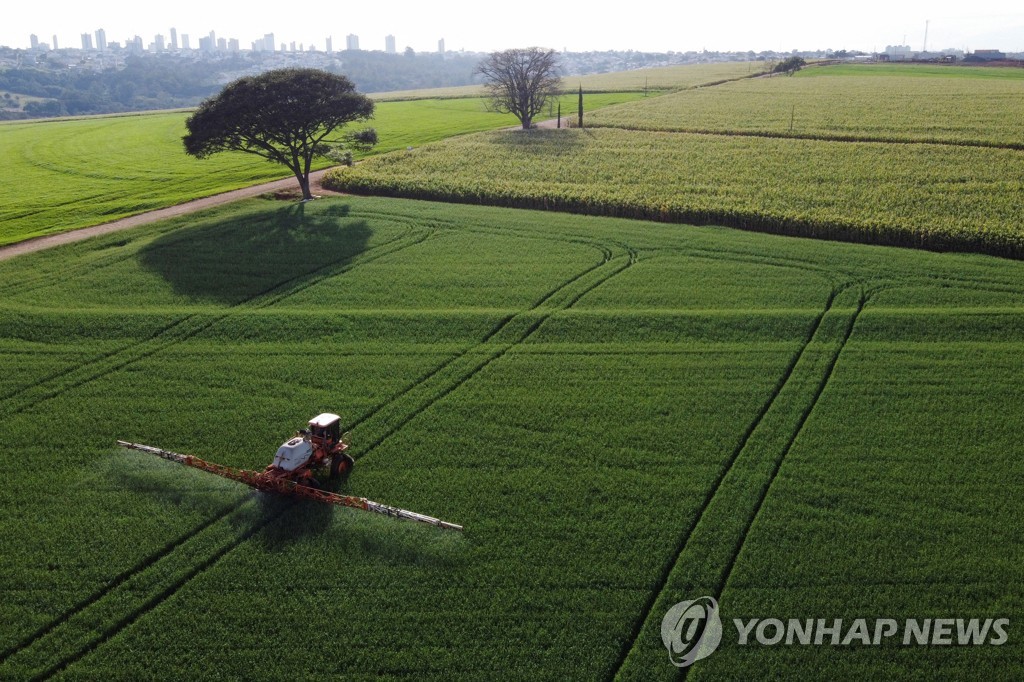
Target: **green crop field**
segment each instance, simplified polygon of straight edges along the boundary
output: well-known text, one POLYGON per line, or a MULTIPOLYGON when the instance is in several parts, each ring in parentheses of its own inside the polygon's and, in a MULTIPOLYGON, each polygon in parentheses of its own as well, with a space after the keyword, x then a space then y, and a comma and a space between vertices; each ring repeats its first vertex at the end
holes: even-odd
POLYGON ((544 130, 525 135, 512 131, 485 133, 372 160, 351 169, 332 172, 328 186, 349 192, 550 209, 681 222, 711 223, 821 237, 1024 255, 1024 204, 1019 200, 1024 174, 1020 151, 942 146, 837 142, 598 129, 594 130, 544 130))
POLYGON ((666 131, 750 134, 844 140, 937 142, 1024 148, 1024 120, 1019 113, 1024 97, 1024 70, 980 67, 863 66, 810 67, 791 77, 745 79, 716 87, 687 90, 625 107, 619 107, 595 113, 588 122, 592 126, 666 131))
MULTIPOLYGON (((512 114, 498 114, 492 111, 484 98, 426 99, 402 101, 388 101, 377 103, 376 117, 372 124, 378 131, 381 143, 372 151, 375 155, 441 140, 468 133, 518 125, 518 121, 512 114)), ((616 93, 585 94, 585 106, 595 109, 639 100, 643 97, 641 93, 625 91, 616 93)), ((562 105, 563 119, 576 114, 578 97, 572 93, 551 101, 548 108, 538 115, 537 120, 556 117, 559 101, 562 105)))
POLYGON ((727 62, 665 67, 653 67, 607 73, 565 77, 562 84, 568 89, 572 89, 581 84, 585 90, 600 91, 642 91, 646 88, 658 90, 675 90, 699 87, 714 83, 747 78, 765 70, 765 64, 757 62, 727 62))
MULTIPOLYGON (((1018 78, 1007 72, 845 66, 806 70, 796 77, 747 80, 643 100, 642 93, 589 95, 587 118, 610 128, 485 132, 426 142, 499 125, 478 98, 379 104, 383 154, 333 177, 350 191, 430 199, 343 196, 303 204, 254 199, 0 262, 0 576, 0 679, 469 679, 1024 679, 1024 533, 1024 262, 976 253, 947 253, 836 241, 862 241, 1024 256, 1021 151, 1011 144, 1018 78), (233 482, 114 446, 119 438, 259 471, 306 419, 336 411, 351 434, 356 472, 337 490, 463 524, 462 533, 252 491, 233 482), (718 600, 723 628, 718 651, 682 671, 670 662, 661 622, 676 604, 702 597, 718 600), (653 129, 676 116, 705 116, 691 96, 720 111, 715 130, 653 129), (869 99, 907 92, 921 108, 865 107, 869 99), (735 94, 744 92, 774 122, 762 131, 735 94), (797 131, 792 97, 823 108, 797 131), (957 105, 984 120, 946 125, 957 105), (788 107, 794 131, 775 131, 788 107), (841 141, 840 119, 850 134, 874 141, 841 141)), ((179 143, 183 113, 0 127, 0 144, 11 167, 50 192, 5 194, 4 212, 22 195, 36 202, 0 217, 22 239, 35 212, 58 217, 197 192, 179 143)), ((211 182, 275 168, 259 160, 223 158, 211 182)), ((694 71, 664 72, 672 90, 713 82, 694 71)), ((745 77, 728 64, 714 81, 745 77)))
MULTIPOLYGON (((565 76, 562 80, 562 88, 571 92, 582 86, 587 93, 605 92, 618 93, 624 92, 665 91, 703 86, 713 83, 749 77, 765 71, 765 64, 757 62, 727 62, 665 67, 651 67, 605 73, 565 76)), ((373 97, 379 101, 444 98, 468 98, 480 96, 484 89, 478 85, 373 93, 373 97)))
POLYGON ((584 117, 589 131, 538 131, 528 136, 502 132, 490 132, 371 161, 333 174, 327 185, 351 192, 558 210, 689 223, 718 224, 799 235, 931 248, 977 251, 1017 257, 1024 255, 1024 224, 1021 103, 1024 70, 951 69, 943 79, 935 67, 883 68, 848 66, 806 69, 808 76, 745 79, 716 86, 690 89, 601 109, 584 117))
POLYGON ((180 113, 101 117, 72 120, 0 124, 0 154, 5 161, 0 177, 0 245, 31 237, 67 231, 182 202, 195 198, 282 177, 280 168, 246 155, 223 155, 201 162, 185 155, 181 142, 186 114, 180 113))
MULTIPOLYGON (((289 175, 285 168, 246 154, 221 154, 202 161, 186 156, 181 143, 187 112, 95 117, 71 120, 0 124, 0 155, 7 161, 0 173, 0 245, 88 226, 289 175)), ((470 99, 381 102, 370 125, 377 129, 381 141, 373 155, 435 141, 456 135, 514 125, 516 117, 489 112, 483 99, 470 99)), ((596 108, 638 99, 642 95, 628 92, 587 95, 588 107, 596 108)), ((570 108, 575 111, 576 101, 573 96, 570 108)))
POLYGON ((299 205, 254 201, 0 262, 0 456, 4 464, 0 545, 0 679, 279 679, 405 677, 436 679, 659 679, 677 676, 659 636, 661 618, 673 603, 707 594, 720 600, 726 631, 721 649, 689 670, 697 679, 809 678, 1020 677, 1024 506, 1023 385, 1024 264, 985 256, 941 254, 625 220, 350 196, 299 205), (268 464, 278 444, 320 411, 338 411, 352 432, 356 471, 343 490, 466 525, 463 535, 353 511, 269 498, 227 481, 113 446, 120 437, 251 469, 268 464), (731 618, 806 618, 1010 618, 1010 641, 998 646, 738 646, 731 618))

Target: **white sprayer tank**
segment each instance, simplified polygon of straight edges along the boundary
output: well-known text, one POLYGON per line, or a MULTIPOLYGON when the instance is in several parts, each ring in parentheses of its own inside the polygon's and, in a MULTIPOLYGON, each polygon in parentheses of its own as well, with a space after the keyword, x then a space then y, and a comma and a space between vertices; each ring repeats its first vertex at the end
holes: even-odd
POLYGON ((312 445, 302 437, 296 436, 280 446, 273 461, 272 465, 286 471, 293 471, 299 468, 309 460, 313 452, 312 445))

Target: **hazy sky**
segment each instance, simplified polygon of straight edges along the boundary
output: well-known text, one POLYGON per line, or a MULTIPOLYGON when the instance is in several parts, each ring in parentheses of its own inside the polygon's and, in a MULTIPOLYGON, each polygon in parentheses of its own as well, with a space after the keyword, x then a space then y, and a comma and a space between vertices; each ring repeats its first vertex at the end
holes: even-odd
POLYGON ((409 45, 419 52, 436 50, 438 38, 445 38, 447 49, 485 51, 533 45, 575 51, 636 49, 641 51, 838 49, 883 50, 886 45, 906 43, 919 50, 924 45, 925 21, 929 19, 928 48, 1024 50, 1024 4, 1019 0, 968 2, 961 0, 863 0, 843 3, 797 0, 787 2, 730 0, 655 2, 648 0, 614 1, 605 3, 552 0, 531 3, 448 0, 356 0, 332 0, 223 2, 216 0, 176 0, 164 3, 141 0, 32 0, 10 3, 0 11, 0 46, 28 47, 30 33, 49 44, 56 33, 60 47, 81 47, 80 34, 104 27, 108 41, 122 42, 138 34, 147 46, 158 32, 169 38, 169 27, 190 36, 195 48, 199 37, 215 30, 218 37, 238 38, 244 49, 265 33, 274 32, 276 43, 295 41, 325 49, 325 38, 332 35, 335 49, 343 47, 346 34, 358 34, 361 49, 384 49, 384 35, 395 34, 399 51, 409 45))

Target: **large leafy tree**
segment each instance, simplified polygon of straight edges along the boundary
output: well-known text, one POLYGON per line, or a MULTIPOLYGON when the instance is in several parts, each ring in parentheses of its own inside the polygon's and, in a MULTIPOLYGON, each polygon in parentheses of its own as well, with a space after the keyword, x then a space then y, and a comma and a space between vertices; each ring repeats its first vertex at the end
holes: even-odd
POLYGON ((356 91, 354 85, 346 77, 315 69, 290 68, 269 71, 259 75, 241 78, 230 83, 217 95, 203 102, 186 121, 188 133, 183 138, 186 153, 202 159, 220 151, 239 151, 254 154, 288 167, 298 180, 304 199, 311 199, 309 175, 314 157, 321 156, 336 158, 344 147, 368 148, 378 141, 373 128, 342 135, 335 134, 346 124, 371 119, 374 109, 372 100, 356 91))
POLYGON ((495 109, 501 112, 514 114, 520 121, 524 129, 530 128, 534 116, 543 109, 548 99, 556 94, 561 82, 557 56, 554 50, 535 48, 513 49, 493 53, 477 66, 477 72, 484 76, 484 84, 495 109))

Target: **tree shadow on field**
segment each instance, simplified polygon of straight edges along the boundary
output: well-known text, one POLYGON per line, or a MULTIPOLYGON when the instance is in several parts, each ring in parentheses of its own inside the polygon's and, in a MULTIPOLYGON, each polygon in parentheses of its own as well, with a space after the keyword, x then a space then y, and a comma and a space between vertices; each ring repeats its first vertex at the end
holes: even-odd
POLYGON ((555 154, 572 152, 583 146, 593 135, 588 129, 577 129, 534 128, 529 130, 516 129, 506 131, 501 135, 496 137, 497 143, 519 154, 549 157, 555 154))
POLYGON ((301 286, 318 270, 329 265, 343 265, 365 251, 372 231, 366 222, 347 219, 349 208, 346 204, 331 203, 307 208, 307 203, 293 205, 232 216, 191 229, 177 230, 158 239, 139 252, 140 265, 169 282, 176 293, 192 298, 234 304, 268 293, 285 285, 301 286))

